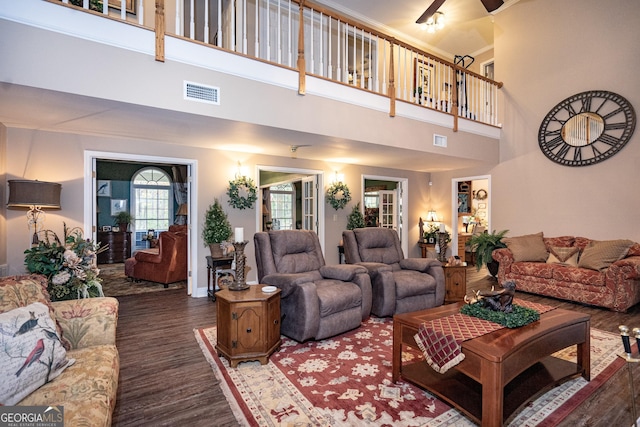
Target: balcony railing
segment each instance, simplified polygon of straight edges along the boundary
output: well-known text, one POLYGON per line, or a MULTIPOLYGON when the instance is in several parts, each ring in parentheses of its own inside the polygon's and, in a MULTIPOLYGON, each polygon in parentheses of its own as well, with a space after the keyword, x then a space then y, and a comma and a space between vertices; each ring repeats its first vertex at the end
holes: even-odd
POLYGON ((501 84, 448 61, 444 60, 316 4, 302 0, 154 0, 127 0, 111 0, 103 2, 96 0, 48 0, 68 4, 152 29, 156 32, 156 59, 164 61, 164 39, 165 33, 294 70, 299 73, 298 92, 304 95, 306 74, 384 96, 389 98, 389 114, 395 116, 396 101, 410 103, 452 115, 454 119, 453 127, 456 131, 459 117, 498 127, 498 90, 501 84), (155 19, 151 26, 145 21, 145 10, 155 9, 155 19))

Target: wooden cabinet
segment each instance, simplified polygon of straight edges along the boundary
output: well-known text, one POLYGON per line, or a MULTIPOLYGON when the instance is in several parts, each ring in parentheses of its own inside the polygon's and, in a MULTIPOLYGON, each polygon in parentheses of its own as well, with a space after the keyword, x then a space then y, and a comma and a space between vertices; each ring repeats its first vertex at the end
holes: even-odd
POLYGON ((231 367, 236 367, 239 362, 253 360, 258 360, 262 364, 266 364, 269 356, 280 346, 280 290, 268 293, 262 291, 263 285, 251 285, 248 290, 236 291, 224 289, 216 293, 217 311, 217 336, 216 352, 228 359, 231 367))
POLYGON ((101 248, 102 247, 108 246, 107 250, 98 254, 98 264, 119 263, 123 262, 131 256, 131 232, 105 232, 99 231, 96 235, 101 248))
POLYGON ((457 253, 460 258, 468 262, 465 258, 465 248, 469 240, 471 239, 472 235, 470 234, 459 234, 458 237, 458 251, 457 253))
POLYGON ((461 301, 463 300, 466 293, 466 272, 467 264, 463 263, 460 265, 455 266, 447 264, 443 266, 445 278, 445 285, 446 289, 445 294, 445 302, 447 303, 461 301))

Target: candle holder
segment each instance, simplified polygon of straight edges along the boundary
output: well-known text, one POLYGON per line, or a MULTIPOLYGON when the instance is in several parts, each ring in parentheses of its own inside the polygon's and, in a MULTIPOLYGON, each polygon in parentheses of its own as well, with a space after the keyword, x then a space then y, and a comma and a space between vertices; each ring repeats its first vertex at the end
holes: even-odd
POLYGON ((441 262, 446 262, 447 258, 446 254, 448 245, 448 237, 449 237, 448 233, 444 232, 438 232, 437 235, 438 241, 439 251, 437 254, 437 259, 441 262))
POLYGON ((236 274, 234 282, 227 288, 232 291, 240 291, 248 289, 250 287, 246 283, 245 272, 245 268, 246 256, 244 253, 244 249, 248 242, 247 240, 240 242, 234 242, 233 245, 235 249, 234 253, 235 263, 235 270, 236 274))
POLYGON ((633 420, 633 425, 637 427, 637 414, 635 402, 635 393, 633 381, 633 375, 631 365, 631 363, 640 363, 640 328, 634 328, 632 332, 636 340, 636 344, 639 350, 638 357, 634 357, 632 352, 629 329, 626 325, 620 325, 619 327, 624 349, 624 354, 619 354, 619 357, 623 358, 627 363, 630 387, 631 405, 631 409, 633 420))

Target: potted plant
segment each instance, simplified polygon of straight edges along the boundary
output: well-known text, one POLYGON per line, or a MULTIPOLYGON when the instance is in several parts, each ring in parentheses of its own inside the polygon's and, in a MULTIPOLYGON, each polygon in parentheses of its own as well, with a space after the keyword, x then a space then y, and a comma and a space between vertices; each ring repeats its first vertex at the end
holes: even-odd
POLYGON ((497 233, 495 230, 491 233, 485 232, 480 234, 474 235, 469 239, 469 244, 472 250, 476 252, 476 267, 479 272, 482 266, 486 266, 492 276, 495 277, 498 272, 499 263, 493 259, 492 254, 493 250, 501 248, 506 248, 506 244, 501 241, 509 230, 503 230, 497 233))
POLYGON ((119 226, 120 230, 124 232, 128 230, 128 225, 132 222, 134 218, 129 211, 122 211, 120 212, 114 216, 114 225, 115 225, 119 226))
POLYGON ((364 217, 360 209, 360 203, 357 203, 348 217, 347 230, 352 230, 356 228, 362 228, 366 227, 364 217))
POLYGON ((101 285, 102 279, 98 277, 100 271, 97 267, 97 255, 107 249, 83 237, 82 229, 77 227, 70 229, 63 223, 64 236, 62 241, 56 233, 50 230, 44 230, 40 232, 43 236, 37 245, 25 251, 25 264, 27 271, 47 276, 48 283, 47 290, 52 300, 56 301, 92 297, 104 296, 101 285))
POLYGON ((209 206, 209 207, 205 214, 205 220, 202 232, 202 236, 204 245, 209 247, 211 251, 211 256, 215 258, 219 258, 223 256, 221 243, 229 239, 232 233, 232 229, 227 216, 217 198, 215 199, 213 204, 209 206))

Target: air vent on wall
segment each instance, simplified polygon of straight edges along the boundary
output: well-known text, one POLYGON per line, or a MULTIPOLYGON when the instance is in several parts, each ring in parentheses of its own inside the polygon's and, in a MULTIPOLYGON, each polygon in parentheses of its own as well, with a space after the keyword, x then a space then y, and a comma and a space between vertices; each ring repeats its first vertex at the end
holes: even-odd
POLYGON ((443 147, 447 147, 447 137, 442 135, 434 134, 433 143, 434 146, 443 147))
POLYGON ((220 90, 218 87, 214 87, 196 83, 184 81, 184 99, 190 100, 212 104, 216 105, 220 105, 220 90))

